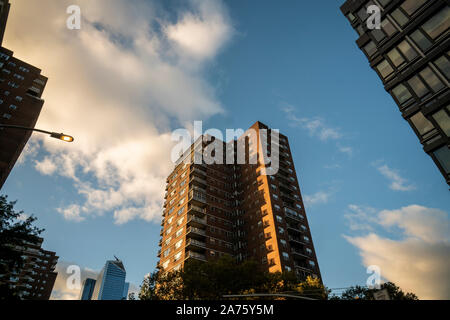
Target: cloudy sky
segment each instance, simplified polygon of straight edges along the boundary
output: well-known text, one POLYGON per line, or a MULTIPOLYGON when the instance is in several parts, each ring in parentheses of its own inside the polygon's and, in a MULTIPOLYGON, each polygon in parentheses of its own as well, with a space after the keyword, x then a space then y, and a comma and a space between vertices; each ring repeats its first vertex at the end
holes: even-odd
POLYGON ((18 208, 37 215, 39 226, 44 227, 45 247, 60 255, 59 274, 53 295, 55 299, 77 298, 79 293, 66 285, 67 266, 75 264, 82 268, 84 277, 97 273, 114 254, 123 259, 129 280, 137 288, 146 274, 154 270, 156 264, 165 179, 171 169, 171 132, 178 128, 192 128, 194 120, 202 120, 204 128, 246 128, 259 120, 289 136, 324 281, 329 288, 337 288, 366 283, 366 266, 379 265, 383 279, 392 281, 422 298, 450 298, 450 240, 448 188, 432 161, 422 150, 417 138, 400 115, 396 106, 354 42, 357 36, 339 10, 340 2, 286 0, 282 6, 272 1, 241 1, 61 0, 11 0, 12 6, 4 43, 19 58, 41 68, 49 80, 43 97, 46 101, 38 123, 40 128, 72 134, 77 141, 67 144, 35 134, 1 192, 19 200, 18 208), (79 5, 82 12, 81 30, 68 30, 66 8, 73 4, 79 5))

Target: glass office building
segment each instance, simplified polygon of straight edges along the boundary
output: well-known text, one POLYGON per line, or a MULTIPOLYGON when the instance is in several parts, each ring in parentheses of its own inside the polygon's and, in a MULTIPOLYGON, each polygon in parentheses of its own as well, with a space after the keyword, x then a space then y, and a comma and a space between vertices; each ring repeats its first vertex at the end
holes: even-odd
POLYGON ((82 291, 81 292, 80 296, 80 300, 91 300, 93 293, 95 287, 96 281, 95 279, 87 278, 83 283, 82 291))
POLYGON ((120 260, 116 258, 116 260, 111 260, 107 261, 104 267, 98 277, 95 286, 92 297, 92 300, 122 300, 124 295, 126 272, 123 264, 120 260))

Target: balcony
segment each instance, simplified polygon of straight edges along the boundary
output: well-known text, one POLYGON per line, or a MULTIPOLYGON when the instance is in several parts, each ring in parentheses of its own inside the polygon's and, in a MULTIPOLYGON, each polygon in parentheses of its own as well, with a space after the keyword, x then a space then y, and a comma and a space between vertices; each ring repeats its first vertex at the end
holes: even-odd
POLYGON ((195 227, 188 227, 186 231, 186 236, 191 238, 204 239, 205 236, 206 238, 206 231, 195 227))
POLYGON ((204 208, 199 207, 194 205, 189 205, 187 213, 190 215, 194 215, 203 217, 206 213, 206 209, 204 208))
POLYGON ((289 241, 290 241, 301 244, 302 245, 308 245, 302 238, 296 237, 289 235, 288 237, 289 241))
POLYGON ((191 169, 190 173, 195 176, 200 178, 201 179, 205 178, 206 176, 206 169, 198 165, 194 165, 191 169))
POLYGON ((206 243, 202 241, 200 241, 193 239, 189 238, 186 243, 186 248, 193 250, 196 249, 205 250, 206 248, 206 243))
POLYGON ((206 226, 207 222, 206 218, 200 218, 196 216, 192 215, 188 215, 188 217, 187 222, 188 226, 198 227, 201 228, 206 226))
POLYGON ((190 259, 194 259, 202 261, 207 261, 206 256, 204 254, 200 254, 192 251, 187 251, 186 254, 185 260, 190 259))
POLYGON ((206 195, 205 193, 193 190, 189 192, 189 200, 192 204, 196 205, 205 206, 207 203, 206 199, 206 195))
POLYGON ((192 175, 190 179, 190 183, 192 183, 194 185, 205 187, 207 185, 207 181, 206 180, 196 176, 192 175))
POLYGON ((291 248, 291 252, 295 257, 295 255, 300 257, 303 258, 310 258, 309 254, 308 256, 306 252, 307 251, 299 250, 301 249, 291 248))
POLYGON ((159 257, 160 259, 161 254, 161 250, 162 249, 158 250, 157 257, 159 257))

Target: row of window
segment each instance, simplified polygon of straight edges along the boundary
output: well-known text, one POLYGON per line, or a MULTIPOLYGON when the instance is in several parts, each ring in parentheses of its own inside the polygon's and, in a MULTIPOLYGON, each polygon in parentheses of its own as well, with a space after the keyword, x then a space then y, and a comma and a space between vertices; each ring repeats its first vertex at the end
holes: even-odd
MULTIPOLYGON (((446 7, 437 13, 430 19, 415 30, 409 36, 420 49, 424 52, 429 49, 437 38, 447 31, 450 26, 450 8, 446 7)), ((363 50, 369 58, 371 57, 376 53, 377 49, 376 42, 380 42, 386 38, 391 36, 397 32, 396 28, 386 19, 382 21, 382 29, 380 30, 374 29, 372 33, 374 40, 367 43, 363 48, 363 50)), ((405 52, 410 49, 405 47, 405 52)))
MULTIPOLYGON (((446 87, 442 80, 440 79, 431 66, 427 66, 415 75, 407 80, 401 83, 391 90, 392 97, 394 97, 401 109, 406 109, 404 108, 409 107, 414 103, 420 103, 446 87)), ((438 68, 440 72, 448 78, 449 74, 449 59, 445 56, 434 61, 433 65, 438 68)))

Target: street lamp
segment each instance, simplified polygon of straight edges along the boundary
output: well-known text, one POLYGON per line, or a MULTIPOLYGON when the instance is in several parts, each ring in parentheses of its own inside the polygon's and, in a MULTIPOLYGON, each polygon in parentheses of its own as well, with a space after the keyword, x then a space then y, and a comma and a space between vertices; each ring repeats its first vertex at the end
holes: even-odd
POLYGON ((21 126, 9 125, 0 124, 0 128, 8 128, 15 129, 38 132, 50 135, 51 138, 53 138, 61 140, 67 142, 71 142, 75 141, 73 137, 62 133, 51 132, 43 130, 21 126))

